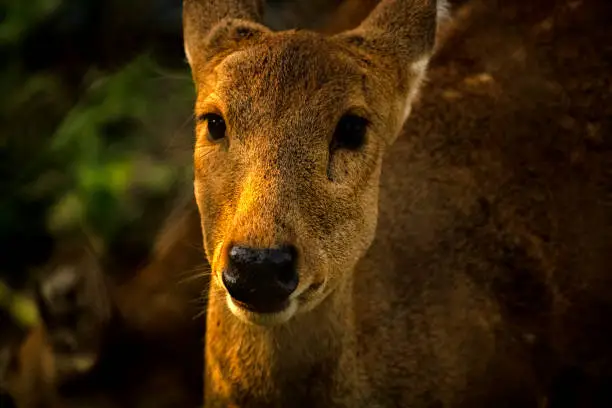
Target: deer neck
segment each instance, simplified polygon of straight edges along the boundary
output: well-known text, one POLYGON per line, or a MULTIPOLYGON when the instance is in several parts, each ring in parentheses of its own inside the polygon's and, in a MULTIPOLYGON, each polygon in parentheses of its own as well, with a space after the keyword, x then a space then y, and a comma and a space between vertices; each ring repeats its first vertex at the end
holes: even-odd
POLYGON ((356 382, 359 375, 355 353, 356 337, 352 304, 352 282, 346 282, 320 304, 312 310, 295 316, 285 324, 271 327, 263 327, 244 323, 231 314, 227 306, 223 293, 216 283, 212 283, 207 314, 206 350, 206 407, 264 407, 301 407, 345 405, 338 400, 355 399, 351 394, 357 391, 356 382))

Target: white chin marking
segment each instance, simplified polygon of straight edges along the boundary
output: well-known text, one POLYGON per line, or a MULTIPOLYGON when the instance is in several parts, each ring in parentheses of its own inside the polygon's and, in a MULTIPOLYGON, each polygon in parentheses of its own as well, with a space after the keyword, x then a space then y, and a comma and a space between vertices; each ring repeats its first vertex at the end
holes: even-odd
POLYGON ((280 312, 272 313, 258 313, 247 310, 235 304, 230 295, 226 294, 226 299, 228 307, 232 314, 242 321, 246 323, 263 326, 271 326, 285 323, 291 319, 295 314, 297 310, 297 303, 295 300, 291 300, 286 308, 280 312))

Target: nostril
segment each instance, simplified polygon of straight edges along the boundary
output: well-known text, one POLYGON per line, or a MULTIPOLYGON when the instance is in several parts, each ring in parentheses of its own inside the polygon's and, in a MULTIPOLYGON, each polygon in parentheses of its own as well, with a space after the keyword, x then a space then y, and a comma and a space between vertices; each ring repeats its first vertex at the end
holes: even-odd
POLYGON ((256 255, 252 249, 247 247, 239 246, 234 246, 230 248, 229 257, 230 263, 235 264, 245 264, 255 262, 254 256, 256 255))
POLYGON ((230 287, 235 287, 238 283, 239 285, 237 272, 235 268, 228 268, 224 270, 223 269, 222 277, 224 285, 229 288, 230 287))
POLYGON ((287 246, 277 249, 271 249, 267 257, 269 262, 276 264, 283 265, 287 265, 291 264, 292 266, 295 261, 297 252, 293 246, 287 246))
POLYGON ((279 283, 287 288, 291 293, 296 289, 298 282, 298 275, 296 269, 292 267, 287 268, 281 268, 278 272, 276 277, 279 283))

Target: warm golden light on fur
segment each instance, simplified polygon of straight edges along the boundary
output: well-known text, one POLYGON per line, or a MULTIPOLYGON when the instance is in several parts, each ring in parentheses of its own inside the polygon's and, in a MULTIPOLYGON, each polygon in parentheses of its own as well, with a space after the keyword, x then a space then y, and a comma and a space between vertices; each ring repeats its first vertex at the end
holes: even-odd
MULTIPOLYGON (((202 404, 180 400, 192 392, 204 357, 205 408, 365 408, 612 407, 611 311, 612 173, 610 56, 612 9, 608 0, 462 1, 453 21, 441 29, 443 3, 424 0, 345 0, 325 32, 340 34, 325 36, 305 31, 274 32, 261 25, 261 3, 256 0, 184 0, 185 45, 197 90, 194 188, 199 214, 190 213, 159 247, 161 252, 134 282, 119 289, 115 304, 138 337, 118 370, 109 370, 104 379, 89 378, 83 400, 71 400, 58 392, 56 356, 43 326, 30 333, 7 377, 0 380, 22 407, 88 407, 159 406, 162 394, 171 393, 164 406, 193 407, 202 404), (289 247, 276 261, 296 260, 299 285, 291 289, 286 309, 269 308, 270 313, 251 313, 232 298, 223 278, 236 243, 248 249, 289 247), (193 293, 179 293, 172 273, 200 266, 207 269, 194 291, 206 287, 206 310, 194 310, 193 293), (212 113, 223 121, 226 132, 211 138, 205 119, 212 113), (349 116, 351 141, 337 138, 339 124, 349 116), (184 254, 204 241, 206 260, 198 250, 185 260, 184 254), (192 318, 206 311, 206 323, 192 318), (205 325, 205 357, 200 353, 205 325), (209 276, 206 261, 215 265, 209 276)), ((251 269, 250 290, 274 267, 268 258, 265 268, 251 269)), ((100 360, 117 358, 115 345, 100 360)), ((113 340, 123 353, 125 335, 113 340)), ((96 339, 103 337, 98 330, 85 331, 96 339)))
MULTIPOLYGON (((428 0, 352 0, 340 9, 363 21, 339 18, 340 30, 326 29, 328 36, 302 30, 275 32, 261 25, 260 3, 256 0, 210 1, 184 0, 185 44, 197 89, 196 116, 220 115, 225 127, 221 135, 201 120, 196 126, 195 187, 208 258, 213 260, 215 278, 211 283, 206 323, 206 407, 437 407, 462 408, 498 406, 531 407, 540 405, 568 362, 582 361, 585 378, 593 374, 585 356, 597 354, 563 327, 588 328, 566 313, 569 298, 598 317, 592 326, 603 329, 607 323, 596 306, 611 289, 583 296, 565 284, 608 273, 602 242, 612 242, 600 227, 611 222, 604 198, 610 178, 601 171, 609 160, 597 148, 585 146, 580 126, 557 126, 560 117, 576 115, 584 106, 605 105, 601 95, 583 93, 578 85, 590 75, 575 77, 581 65, 558 50, 578 44, 591 51, 597 73, 605 66, 593 42, 578 40, 572 29, 583 25, 561 2, 493 2, 470 0, 458 21, 441 30, 441 21, 447 21, 447 2, 428 0), (238 259, 250 279, 227 278, 237 255, 289 247, 294 250, 299 280, 286 309, 268 308, 274 313, 253 313, 239 297, 253 293, 277 266, 252 256, 238 259), (559 40, 532 30, 542 15, 559 19, 559 40), (574 150, 578 147, 589 163, 578 164, 574 150), (486 71, 489 81, 465 80, 486 71), (369 14, 358 5, 370 4, 369 14)), ((601 345, 612 342, 611 336, 602 336, 601 345)))

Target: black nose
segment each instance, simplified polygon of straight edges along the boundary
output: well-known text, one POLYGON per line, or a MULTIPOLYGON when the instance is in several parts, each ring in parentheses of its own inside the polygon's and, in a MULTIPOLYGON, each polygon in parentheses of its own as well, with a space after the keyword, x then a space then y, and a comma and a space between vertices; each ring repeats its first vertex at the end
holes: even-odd
POLYGON ((285 246, 278 248, 270 248, 262 249, 239 246, 230 247, 228 266, 222 276, 223 283, 233 299, 249 309, 259 312, 272 312, 282 310, 286 305, 288 298, 298 286, 298 276, 296 266, 297 250, 292 246, 285 246))

